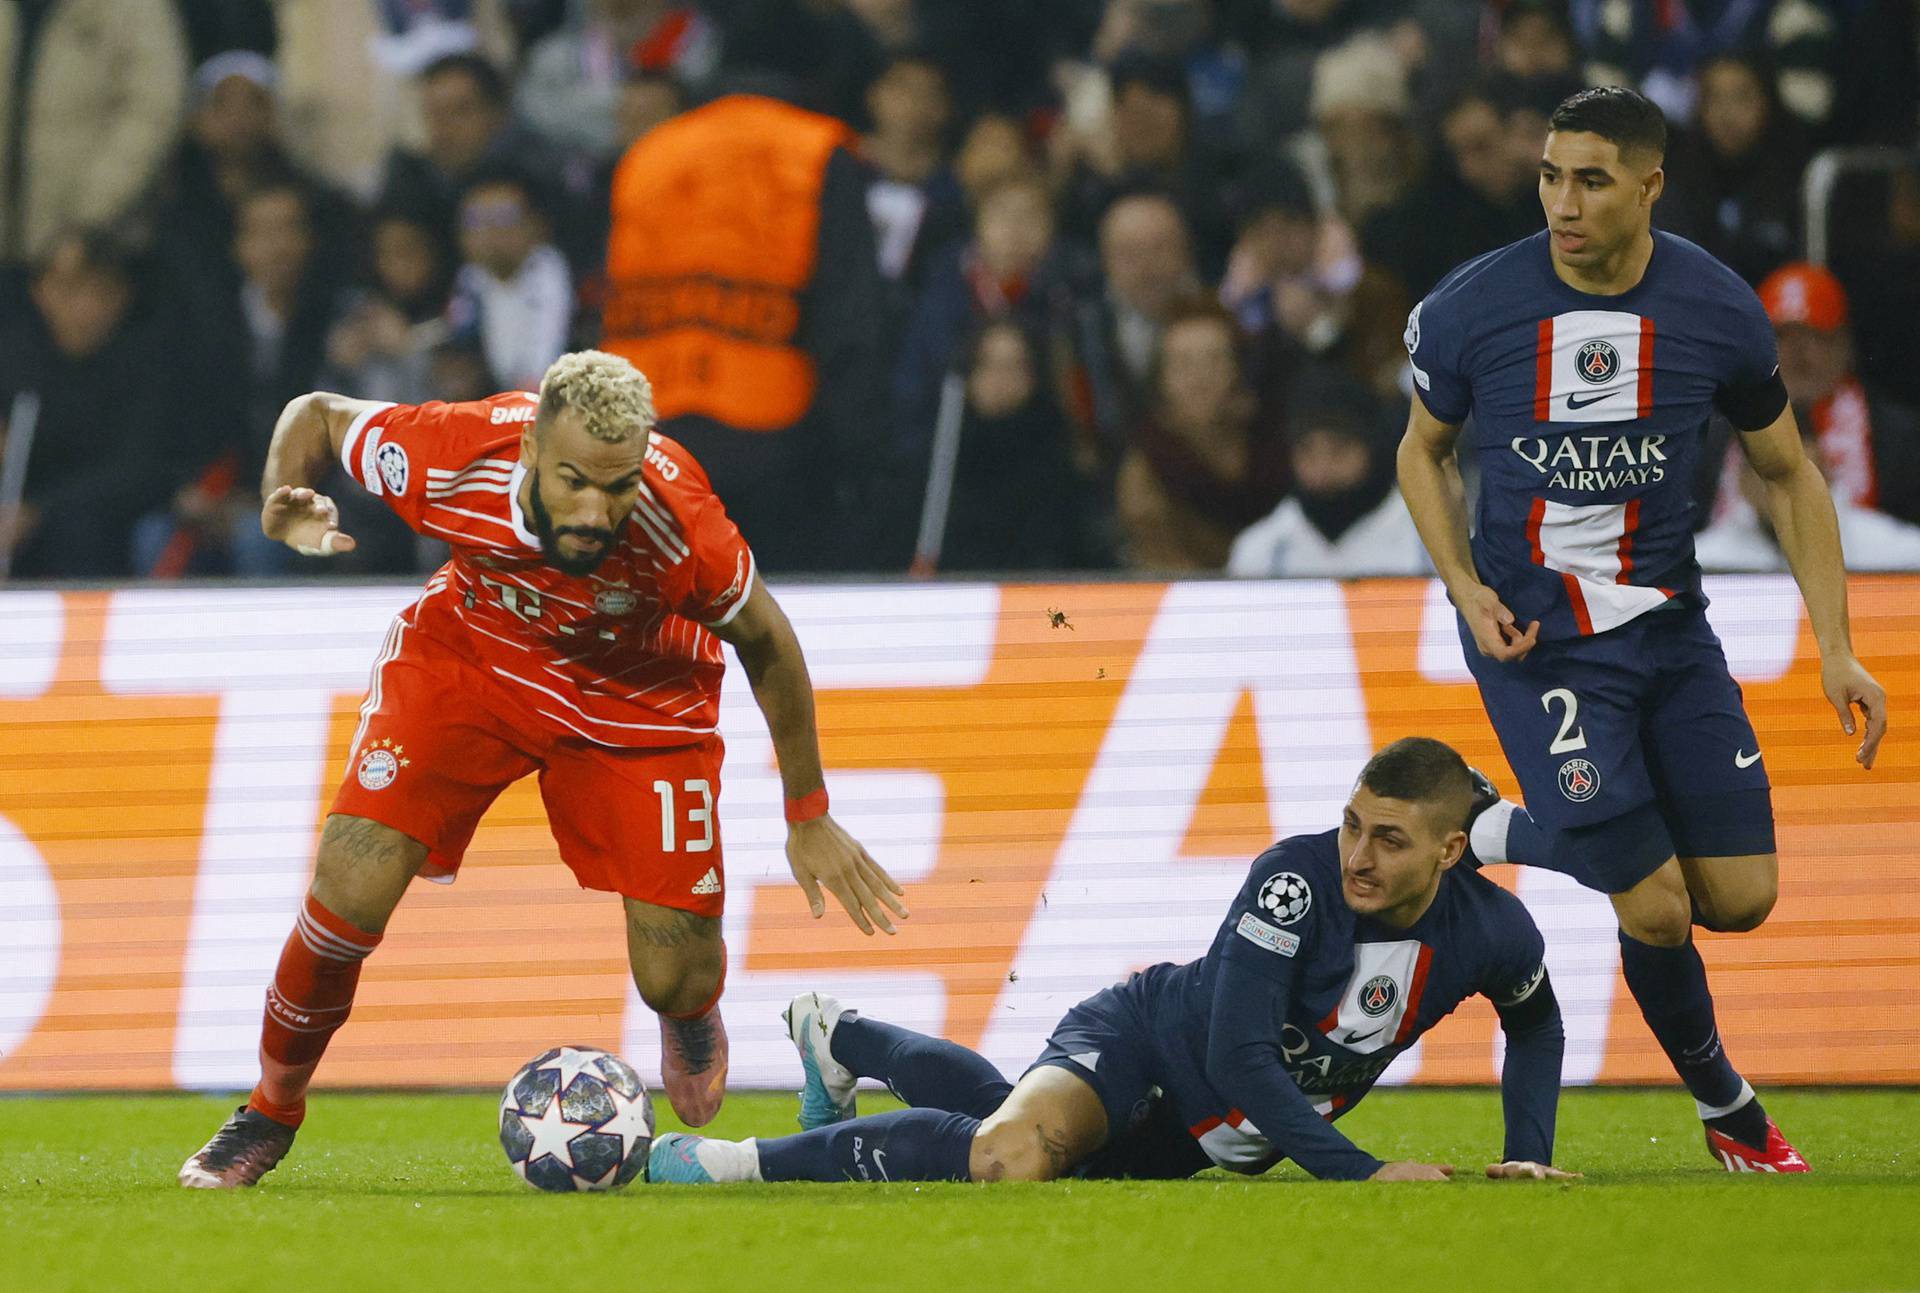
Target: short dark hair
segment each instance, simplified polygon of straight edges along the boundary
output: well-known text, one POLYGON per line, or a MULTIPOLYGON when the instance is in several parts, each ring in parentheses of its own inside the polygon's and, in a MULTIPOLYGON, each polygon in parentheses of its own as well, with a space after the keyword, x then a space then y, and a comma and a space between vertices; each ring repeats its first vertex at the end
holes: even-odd
POLYGON ((1549 116, 1550 131, 1592 133, 1613 143, 1623 152, 1633 149, 1646 150, 1664 158, 1668 133, 1664 114, 1653 101, 1633 90, 1619 86, 1605 86, 1582 90, 1564 99, 1549 116))
POLYGON ((427 64, 418 75, 421 85, 447 74, 464 75, 473 81, 482 96, 492 107, 503 108, 509 105, 510 89, 504 74, 488 58, 475 53, 463 52, 444 55, 427 64))
POLYGON ((29 264, 29 278, 36 282, 51 271, 60 253, 70 246, 77 250, 82 267, 89 272, 111 276, 128 285, 135 281, 139 264, 139 255, 130 243, 116 232, 95 227, 69 226, 58 230, 45 244, 29 264))
POLYGON ((1415 802, 1433 803, 1443 808, 1444 820, 1459 822, 1451 829, 1465 829, 1465 814, 1473 799, 1473 782, 1468 766, 1456 750, 1441 741, 1419 736, 1402 738, 1381 749, 1365 764, 1358 783, 1379 797, 1415 802))

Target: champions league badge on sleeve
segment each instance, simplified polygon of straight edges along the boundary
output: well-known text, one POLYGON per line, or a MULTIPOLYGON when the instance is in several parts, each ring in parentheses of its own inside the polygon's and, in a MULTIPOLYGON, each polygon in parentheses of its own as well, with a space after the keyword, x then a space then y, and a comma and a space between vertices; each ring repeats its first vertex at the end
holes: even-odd
POLYGON ((1257 899, 1259 907, 1281 926, 1291 925, 1302 919, 1311 909, 1312 891, 1302 876, 1292 872, 1283 872, 1269 878, 1262 886, 1257 899))

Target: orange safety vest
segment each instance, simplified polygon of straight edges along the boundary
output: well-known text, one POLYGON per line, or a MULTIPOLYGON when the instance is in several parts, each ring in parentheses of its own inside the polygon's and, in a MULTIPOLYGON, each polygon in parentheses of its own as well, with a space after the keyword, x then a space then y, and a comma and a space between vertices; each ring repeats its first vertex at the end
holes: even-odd
POLYGON ((729 96, 661 124, 636 141, 618 165, 613 182, 603 348, 627 358, 651 379, 660 418, 700 415, 744 431, 780 431, 797 423, 812 405, 816 381, 815 363, 797 345, 801 297, 816 267, 822 184, 830 154, 854 141, 852 129, 837 120, 757 96, 729 96))

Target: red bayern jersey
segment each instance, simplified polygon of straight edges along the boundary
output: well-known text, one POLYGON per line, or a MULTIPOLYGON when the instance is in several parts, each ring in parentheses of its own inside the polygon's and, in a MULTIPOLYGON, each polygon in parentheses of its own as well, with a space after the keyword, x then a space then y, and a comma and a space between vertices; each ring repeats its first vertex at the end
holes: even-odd
POLYGON ((515 391, 472 403, 379 406, 355 419, 342 445, 342 461, 350 475, 422 534, 449 542, 453 555, 387 642, 389 653, 404 650, 404 632, 416 630, 452 647, 499 682, 522 706, 566 732, 612 747, 670 746, 695 741, 716 730, 723 660, 719 641, 709 629, 728 623, 744 604, 755 577, 752 554, 691 455, 677 443, 655 433, 646 452, 639 498, 611 553, 591 576, 570 576, 546 564, 518 500, 526 471, 519 454, 520 436, 537 409, 537 394, 515 391))

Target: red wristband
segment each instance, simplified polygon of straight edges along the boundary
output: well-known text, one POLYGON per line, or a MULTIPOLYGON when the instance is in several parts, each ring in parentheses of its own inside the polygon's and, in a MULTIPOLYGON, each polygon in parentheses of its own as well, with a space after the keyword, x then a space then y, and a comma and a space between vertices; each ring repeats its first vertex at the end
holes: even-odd
POLYGON ((828 810, 828 792, 823 787, 798 798, 786 798, 785 803, 785 815, 787 823, 798 824, 813 820, 825 815, 828 810))

